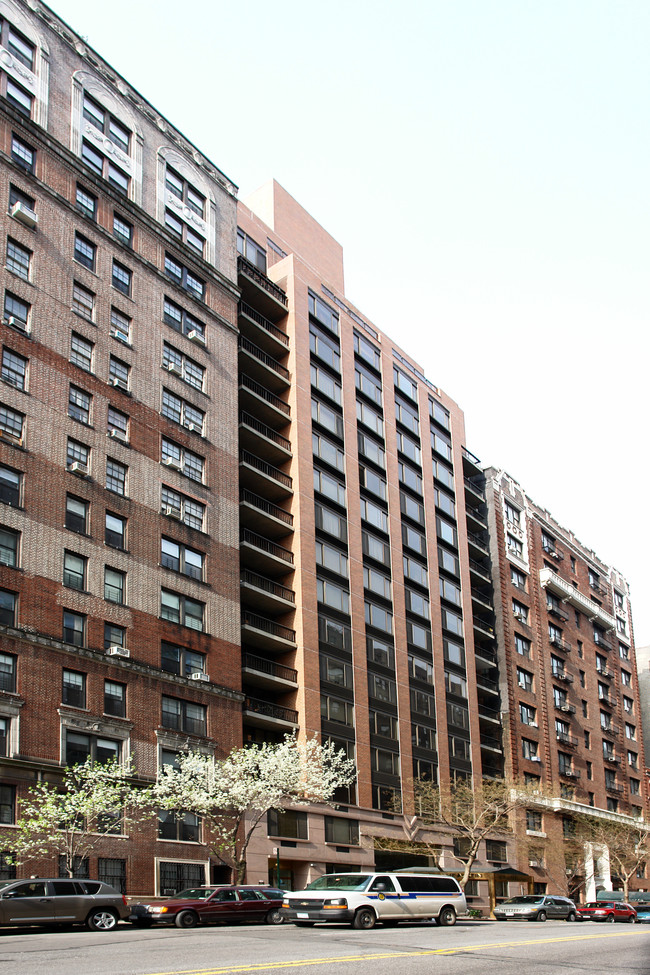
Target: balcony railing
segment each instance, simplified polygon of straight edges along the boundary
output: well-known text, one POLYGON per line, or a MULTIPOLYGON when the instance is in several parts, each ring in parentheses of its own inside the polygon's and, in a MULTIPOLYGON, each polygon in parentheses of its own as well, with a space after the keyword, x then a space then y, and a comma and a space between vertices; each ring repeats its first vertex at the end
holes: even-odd
POLYGON ((503 750, 502 742, 497 738, 481 734, 480 739, 480 743, 481 747, 488 748, 492 750, 502 752, 503 750))
POLYGON ((549 637, 549 642, 552 646, 561 651, 567 654, 571 652, 571 645, 565 641, 560 637, 549 637))
POLYGON ((606 791, 619 795, 624 793, 624 787, 615 783, 608 784, 606 780, 605 787, 606 791))
POLYGON ((574 677, 563 670, 553 670, 552 675, 554 680, 561 681, 567 683, 573 683, 574 677))
POLYGON ((473 625, 478 628, 487 633, 492 637, 494 637, 495 633, 494 627, 492 623, 484 618, 476 615, 473 615, 473 625))
POLYGON ((562 601, 567 603, 584 614, 589 620, 596 620, 609 631, 615 629, 616 623, 614 617, 597 604, 573 587, 570 583, 563 579, 552 569, 544 566, 539 573, 541 587, 549 589, 561 597, 562 601))
POLYGON ((476 479, 466 476, 464 478, 464 483, 467 488, 484 502, 485 502, 485 494, 483 486, 479 484, 475 483, 476 479))
POLYGON ((472 464, 478 468, 480 468, 480 460, 470 451, 464 446, 462 448, 462 454, 463 458, 467 460, 472 464))
POLYGON ((560 609, 559 605, 553 602, 547 602, 547 610, 548 614, 564 622, 569 621, 569 616, 560 609))
POLYGON ((245 411, 239 413, 239 423, 252 429, 273 442, 288 452, 291 452, 291 442, 280 434, 245 411))
POLYGON ((248 451, 242 450, 239 455, 240 463, 244 463, 254 468, 260 472, 286 486, 287 488, 292 489, 292 478, 274 466, 259 458, 255 455, 248 451))
POLYGON ((243 570, 240 577, 241 583, 246 584, 292 603, 295 603, 295 594, 293 590, 283 586, 276 582, 250 570, 243 570))
POLYGON ((247 697, 244 702, 243 707, 245 711, 251 712, 271 718, 290 723, 297 724, 298 720, 298 711, 252 698, 247 697))
POLYGON ((560 743, 568 747, 574 748, 578 746, 579 742, 578 738, 562 732, 556 732, 556 740, 560 743))
POLYGON ((554 705, 556 709, 565 713, 572 715, 576 714, 576 708, 572 705, 567 702, 554 701, 554 705))
POLYGON ((475 655, 483 659, 488 660, 493 664, 497 664, 497 655, 495 650, 480 644, 477 644, 475 648, 475 655))
POLYGON ((242 624, 265 632, 280 639, 290 642, 295 642, 295 638, 296 634, 294 629, 279 624, 274 621, 245 610, 242 614, 242 624))
POLYGON ((243 656, 243 667, 266 675, 293 683, 297 683, 297 670, 274 662, 264 658, 245 653, 243 656))
POLYGON ((610 738, 618 738, 620 733, 619 727, 615 724, 612 723, 605 726, 601 725, 600 730, 602 734, 610 738))
POLYGON ((486 676, 481 671, 477 671, 476 680, 477 680, 477 684, 480 688, 484 688, 494 693, 499 693, 499 685, 497 681, 486 676))
POLYGON ((565 767, 559 766, 559 774, 567 778, 574 779, 580 779, 581 774, 580 770, 574 769, 569 767, 565 767))
POLYGON ((274 324, 245 302, 241 301, 239 305, 239 313, 245 315, 249 318, 254 321, 285 346, 289 347, 289 339, 287 335, 274 324))
POLYGON ((603 695, 599 694, 598 698, 599 704, 609 708, 615 707, 617 703, 617 699, 615 695, 603 695))
POLYGON ((477 534, 473 532, 468 531, 467 534, 468 540, 478 548, 487 552, 489 551, 488 542, 484 538, 477 534))
POLYGON ((289 405, 262 385, 244 374, 240 374, 240 385, 266 401, 272 406, 290 417, 290 409, 289 405))
POLYGON ((470 570, 473 571, 477 574, 486 579, 491 579, 490 567, 482 564, 470 558, 469 563, 470 570))
POLYGON ((611 671, 603 670, 597 668, 598 679, 603 679, 609 681, 614 680, 614 675, 611 671))
POLYGON ((293 515, 275 504, 246 489, 240 490, 240 502, 249 504, 261 511, 283 522, 289 526, 293 526, 293 515))
POLYGON ((611 643, 610 643, 602 637, 595 634, 594 637, 594 642, 597 647, 603 649, 607 651, 612 651, 613 647, 611 643))
POLYGON ((253 357, 288 381, 290 380, 290 374, 288 369, 279 363, 275 359, 244 336, 239 336, 239 348, 253 356, 253 357))
POLYGON ((253 264, 241 255, 239 255, 237 264, 239 272, 243 273, 254 281, 275 299, 286 307, 288 303, 287 295, 280 287, 273 282, 253 264))
POLYGON ((240 534, 240 538, 241 542, 249 544, 275 557, 283 560, 292 566, 294 563, 294 557, 291 551, 248 529, 243 529, 240 534))
POLYGON ((598 581, 591 581, 591 579, 589 584, 591 589, 597 593, 602 597, 605 598, 609 597, 609 592, 608 588, 603 587, 598 581))
POLYGON ((564 555, 556 549, 555 545, 543 544, 542 547, 544 552, 548 555, 553 558, 557 561, 564 561, 564 555))

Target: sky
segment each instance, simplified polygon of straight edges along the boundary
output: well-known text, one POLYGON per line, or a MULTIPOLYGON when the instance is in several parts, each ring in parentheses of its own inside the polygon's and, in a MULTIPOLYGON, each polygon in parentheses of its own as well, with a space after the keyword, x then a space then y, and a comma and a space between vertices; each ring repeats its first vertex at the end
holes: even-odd
POLYGON ((53 0, 54 10, 240 187, 240 199, 274 177, 344 246, 346 295, 367 317, 421 362, 427 377, 453 398, 465 412, 467 445, 482 461, 507 470, 531 497, 630 582, 637 647, 650 644, 650 451, 648 441, 650 197, 650 4, 645 0, 415 0, 332 0, 326 5, 294 0, 235 3, 165 0, 53 0))

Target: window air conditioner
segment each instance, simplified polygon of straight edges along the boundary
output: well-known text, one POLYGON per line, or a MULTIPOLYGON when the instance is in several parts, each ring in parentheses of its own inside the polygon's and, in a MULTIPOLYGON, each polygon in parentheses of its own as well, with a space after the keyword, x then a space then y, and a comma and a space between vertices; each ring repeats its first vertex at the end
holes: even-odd
POLYGON ((206 346, 205 338, 198 330, 193 329, 188 332, 188 339, 196 344, 200 345, 204 347, 206 346))
POLYGON ((181 521, 182 519, 182 514, 180 510, 176 508, 171 505, 162 505, 162 513, 166 516, 181 521))
POLYGON ((88 475, 88 466, 79 461, 74 461, 69 465, 69 470, 73 473, 84 477, 88 475))
POLYGON ((38 222, 38 218, 37 214, 23 203, 18 202, 13 205, 11 212, 11 216, 18 220, 30 229, 35 229, 38 222))
POLYGON ((126 443, 126 436, 123 431, 113 428, 108 431, 109 438, 117 440, 123 443, 126 443))
POLYGON ((190 675, 190 679, 195 681, 206 682, 210 681, 209 675, 203 672, 195 672, 190 675))
POLYGON ((182 471, 182 465, 180 461, 173 457, 169 456, 164 458, 162 462, 164 466, 166 466, 178 471, 182 471))
POLYGON ((128 386, 126 382, 122 379, 118 377, 112 377, 111 381, 111 385, 114 387, 119 388, 124 390, 128 390, 128 386))
POLYGON ((106 651, 107 655, 114 656, 118 656, 126 658, 130 657, 130 650, 125 647, 117 645, 110 645, 106 651))
POLYGON ((174 374, 178 376, 182 376, 182 369, 177 363, 173 362, 167 362, 166 367, 167 371, 174 374))

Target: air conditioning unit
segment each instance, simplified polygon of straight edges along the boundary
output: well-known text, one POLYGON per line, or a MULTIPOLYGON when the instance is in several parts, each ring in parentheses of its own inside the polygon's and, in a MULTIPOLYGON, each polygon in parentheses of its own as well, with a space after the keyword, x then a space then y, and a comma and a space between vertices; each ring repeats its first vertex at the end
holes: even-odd
POLYGON ((118 377, 113 377, 110 381, 112 386, 118 388, 125 390, 128 390, 128 384, 122 379, 118 377))
POLYGON ((35 229, 38 222, 38 218, 37 214, 23 203, 18 202, 13 205, 11 212, 11 216, 18 220, 30 229, 35 229))
POLYGON ((205 673, 201 672, 195 672, 190 675, 190 679, 194 681, 205 682, 209 682, 210 680, 209 675, 205 673))
POLYGON ((193 342, 204 347, 206 346, 205 338, 197 329, 193 329, 188 332, 188 339, 193 342))
POLYGON ((182 368, 177 363, 173 362, 167 362, 166 367, 167 371, 176 375, 182 376, 182 368))
POLYGON ((540 867, 541 865, 539 860, 535 859, 529 859, 529 866, 534 867, 540 867))
POLYGON ((527 621, 525 616, 518 614, 515 613, 514 616, 517 621, 525 625, 527 621))
POLYGON ((4 322, 7 326, 19 328, 22 328, 22 323, 19 323, 17 319, 13 315, 4 319, 4 322))
POLYGON ((564 712, 571 712, 572 706, 568 704, 565 704, 560 706, 560 710, 564 712))
POLYGON ((191 432, 196 432, 201 433, 202 431, 201 425, 193 423, 189 423, 186 428, 191 432))
POLYGON ((87 465, 86 465, 79 461, 73 461, 69 467, 69 471, 80 476, 87 476, 89 472, 87 465))
POLYGON ((182 471, 182 463, 175 458, 167 456, 162 460, 163 465, 178 471, 182 471))
POLYGON ((182 520, 182 514, 180 510, 176 508, 171 505, 162 505, 162 514, 168 517, 173 518, 180 521, 182 520))
POLYGON ((112 439, 117 440, 123 443, 127 442, 126 436, 123 431, 113 428, 108 431, 108 436, 112 439))
POLYGON ((114 329, 110 329, 110 336, 126 345, 129 345, 128 338, 121 333, 114 329))
POLYGON ((117 656, 126 658, 130 658, 130 650, 125 647, 117 645, 112 645, 108 647, 106 653, 110 656, 117 656))

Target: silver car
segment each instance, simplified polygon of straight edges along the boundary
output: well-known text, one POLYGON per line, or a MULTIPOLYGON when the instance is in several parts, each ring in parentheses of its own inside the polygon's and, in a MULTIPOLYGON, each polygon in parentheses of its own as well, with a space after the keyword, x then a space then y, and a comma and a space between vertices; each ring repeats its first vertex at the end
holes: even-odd
POLYGON ((537 921, 556 920, 577 921, 577 909, 572 899, 557 895, 522 895, 501 903, 494 908, 494 915, 497 920, 530 920, 537 921))
POLYGON ((126 898, 117 890, 104 882, 82 879, 35 879, 0 882, 0 925, 84 924, 92 931, 107 931, 114 929, 120 919, 125 920, 129 913, 126 898))

